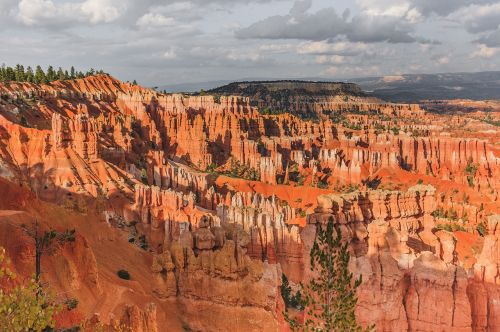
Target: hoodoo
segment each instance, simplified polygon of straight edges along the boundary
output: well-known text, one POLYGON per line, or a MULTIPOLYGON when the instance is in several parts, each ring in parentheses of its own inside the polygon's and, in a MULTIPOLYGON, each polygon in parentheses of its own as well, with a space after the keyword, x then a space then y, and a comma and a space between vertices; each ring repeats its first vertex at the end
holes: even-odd
POLYGON ((356 321, 363 326, 374 325, 377 331, 495 331, 500 329, 500 216, 500 167, 499 130, 490 120, 500 114, 490 111, 488 121, 482 121, 483 112, 466 113, 460 118, 448 112, 431 112, 418 105, 388 103, 369 96, 354 84, 291 81, 233 83, 202 95, 168 94, 122 82, 104 73, 88 77, 40 83, 0 82, 0 244, 10 259, 9 268, 26 279, 35 271, 36 246, 24 229, 37 221, 41 232, 52 230, 56 235, 75 229, 73 239, 53 243, 41 260, 41 279, 56 294, 64 293, 63 308, 54 318, 58 329, 80 326, 91 329, 99 325, 111 329, 127 328, 133 331, 280 331, 288 329, 286 312, 304 320, 300 305, 292 309, 283 294, 283 280, 295 291, 312 277, 310 253, 320 228, 333 220, 336 233, 340 231, 350 253, 349 269, 356 276, 362 275, 362 282, 356 290, 356 321))

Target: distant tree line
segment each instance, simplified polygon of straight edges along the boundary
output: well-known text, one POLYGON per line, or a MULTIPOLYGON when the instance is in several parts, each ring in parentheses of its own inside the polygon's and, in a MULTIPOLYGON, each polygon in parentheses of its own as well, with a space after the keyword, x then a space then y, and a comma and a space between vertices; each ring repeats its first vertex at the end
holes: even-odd
POLYGON ((56 70, 53 66, 49 66, 45 72, 40 65, 37 65, 34 70, 29 66, 25 68, 23 65, 18 64, 14 67, 2 65, 0 68, 0 82, 18 82, 43 83, 47 83, 58 80, 62 80, 77 79, 95 75, 98 74, 104 74, 104 70, 96 70, 92 68, 86 72, 78 71, 72 66, 70 70, 64 70, 60 67, 56 70))

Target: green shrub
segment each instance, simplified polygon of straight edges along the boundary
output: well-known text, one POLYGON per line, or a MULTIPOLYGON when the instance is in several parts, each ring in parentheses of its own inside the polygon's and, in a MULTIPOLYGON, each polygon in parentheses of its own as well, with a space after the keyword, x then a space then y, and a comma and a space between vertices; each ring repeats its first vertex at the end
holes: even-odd
POLYGON ((131 277, 130 276, 129 272, 126 270, 122 269, 117 272, 118 277, 120 277, 122 279, 126 280, 130 280, 131 277))
POLYGON ((477 231, 480 236, 483 237, 488 234, 485 224, 482 222, 478 224, 476 228, 477 231))
POLYGON ((317 184, 317 187, 321 189, 328 189, 329 187, 329 185, 327 181, 322 179, 323 180, 319 180, 317 184))
POLYGON ((468 163, 465 169, 465 173, 467 176, 467 181, 469 186, 472 187, 474 186, 474 178, 477 172, 478 165, 474 164, 472 158, 469 158, 468 163))
POLYGON ((79 303, 78 299, 74 298, 70 298, 65 301, 65 304, 69 312, 70 311, 76 309, 79 303))
POLYGON ((432 216, 436 218, 441 218, 448 219, 454 221, 458 220, 458 215, 456 211, 452 209, 451 208, 447 211, 442 208, 439 208, 437 209, 431 213, 432 216))
POLYGON ((148 180, 147 173, 146 169, 143 168, 141 171, 141 181, 146 185, 148 185, 148 180))
POLYGON ((282 274, 281 294, 285 304, 286 308, 294 308, 299 310, 303 310, 301 291, 298 291, 294 294, 292 294, 292 290, 288 280, 285 274, 282 274))
POLYGON ((436 228, 439 230, 445 230, 449 232, 462 231, 466 231, 464 227, 456 223, 443 224, 441 223, 439 224, 437 224, 436 228))

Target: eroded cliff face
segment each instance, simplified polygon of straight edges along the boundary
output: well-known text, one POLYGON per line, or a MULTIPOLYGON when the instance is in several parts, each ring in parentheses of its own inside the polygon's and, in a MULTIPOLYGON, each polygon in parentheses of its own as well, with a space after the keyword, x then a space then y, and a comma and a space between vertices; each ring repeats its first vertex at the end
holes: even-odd
POLYGON ((312 239, 305 238, 315 233, 315 226, 332 217, 338 225, 337 229, 350 238, 352 251, 355 257, 351 262, 353 272, 363 275, 364 281, 357 293, 359 297, 357 312, 358 320, 366 324, 375 323, 379 331, 409 330, 418 331, 452 330, 457 331, 484 331, 497 329, 499 309, 492 298, 498 298, 498 236, 497 232, 498 214, 488 217, 487 233, 482 248, 473 267, 467 267, 458 259, 457 238, 452 232, 442 230, 436 231, 436 219, 431 214, 436 205, 436 190, 433 186, 417 185, 404 192, 373 191, 366 193, 357 192, 346 195, 331 195, 319 196, 317 212, 311 215, 308 221, 311 230, 303 232, 303 240, 312 244, 312 239))
MULTIPOLYGON (((11 198, 0 206, 10 228, 20 224, 10 216, 12 209, 44 219, 45 225, 77 229, 77 241, 50 258, 51 270, 46 279, 59 281, 54 286, 89 300, 82 300, 82 317, 115 329, 123 324, 141 332, 190 329, 212 331, 254 330, 277 331, 285 326, 280 288, 282 272, 295 284, 309 278, 309 252, 318 226, 331 218, 350 244, 353 272, 363 275, 364 282, 359 289, 357 315, 362 324, 376 324, 378 331, 434 331, 438 330, 483 331, 499 329, 499 222, 500 156, 497 131, 475 120, 427 113, 417 105, 389 104, 358 95, 347 98, 317 95, 309 105, 292 99, 293 113, 305 108, 317 115, 311 121, 289 114, 265 115, 244 96, 191 96, 163 94, 119 81, 105 74, 79 80, 56 82, 46 85, 8 83, 0 85, 0 169, 3 184, 0 195, 11 198), (125 267, 131 272, 132 281, 119 280, 115 271, 125 267), (91 287, 98 293, 86 293, 91 287)), ((13 238, 0 237, 0 244, 17 255, 13 238)), ((21 273, 29 274, 29 260, 18 260, 21 273)))

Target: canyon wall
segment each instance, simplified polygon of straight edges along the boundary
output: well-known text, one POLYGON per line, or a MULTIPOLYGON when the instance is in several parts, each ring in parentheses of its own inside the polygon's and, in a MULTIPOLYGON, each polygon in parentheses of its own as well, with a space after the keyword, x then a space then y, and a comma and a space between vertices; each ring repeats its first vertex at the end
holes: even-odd
MULTIPOLYGON (((276 114, 264 112, 247 96, 165 94, 121 82, 106 74, 42 85, 23 83, 0 83, 0 175, 10 183, 0 194, 12 197, 18 186, 31 193, 32 198, 56 207, 33 207, 24 199, 13 199, 2 211, 18 210, 65 220, 57 210, 72 211, 67 224, 86 234, 77 240, 76 248, 66 248, 53 261, 58 268, 46 278, 60 280, 59 289, 93 281, 107 305, 84 304, 104 314, 95 321, 118 327, 122 323, 138 331, 162 331, 162 324, 176 330, 186 323, 190 329, 208 331, 279 330, 285 326, 282 315, 285 306, 280 294, 281 276, 285 274, 294 286, 310 277, 309 254, 318 227, 333 217, 336 227, 350 243, 352 272, 363 275, 363 283, 358 290, 357 318, 362 324, 376 324, 379 331, 412 330, 494 331, 499 328, 499 226, 500 153, 496 129, 473 118, 465 119, 427 113, 417 105, 391 104, 354 94, 345 96, 317 95, 311 102, 289 99, 290 110, 276 114), (127 264, 137 280, 121 281, 107 265, 118 268, 118 262, 127 264), (108 288, 122 295, 112 305, 108 305, 108 288), (300 111, 314 112, 315 116, 307 119, 300 111), (73 255, 84 257, 72 263, 73 255), (87 280, 81 271, 91 271, 87 280)), ((0 245, 12 248, 10 240, 3 237, 0 245)), ((85 312, 88 319, 95 312, 85 312)))

